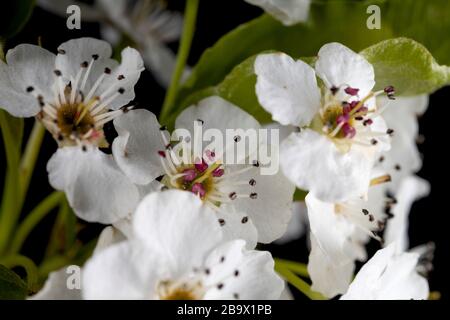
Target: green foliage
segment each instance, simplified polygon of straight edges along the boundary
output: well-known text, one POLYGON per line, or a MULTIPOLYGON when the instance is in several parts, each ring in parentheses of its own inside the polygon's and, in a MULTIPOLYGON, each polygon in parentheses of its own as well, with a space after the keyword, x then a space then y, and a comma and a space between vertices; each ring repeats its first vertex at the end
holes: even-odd
POLYGON ((19 300, 24 299, 27 295, 27 286, 25 282, 15 273, 4 266, 0 264, 0 300, 8 299, 15 300, 19 300))
POLYGON ((12 37, 16 34, 23 28, 30 17, 33 10, 35 4, 35 0, 16 0, 12 1, 5 1, 2 4, 2 8, 0 12, 0 39, 7 39, 12 37))

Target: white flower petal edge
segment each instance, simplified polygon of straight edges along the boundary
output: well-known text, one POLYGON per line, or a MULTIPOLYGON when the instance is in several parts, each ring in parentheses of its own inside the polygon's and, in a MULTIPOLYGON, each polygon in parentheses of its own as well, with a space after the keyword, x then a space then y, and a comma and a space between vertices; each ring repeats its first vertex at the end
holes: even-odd
POLYGON ((411 176, 403 178, 396 196, 396 204, 393 205, 392 211, 393 217, 387 221, 384 237, 384 240, 386 245, 396 242, 398 247, 402 250, 407 250, 409 246, 408 228, 409 224, 409 213, 414 202, 428 195, 430 190, 430 185, 427 181, 416 176, 411 176))
POLYGON ((282 143, 280 149, 280 162, 281 168, 288 179, 301 188, 309 191, 317 197, 325 201, 339 201, 357 197, 366 193, 370 182, 370 174, 374 161, 369 154, 357 146, 353 146, 351 150, 343 154, 329 138, 310 129, 305 129, 298 133, 293 133, 286 139, 282 143))
POLYGON ((373 66, 363 57, 340 43, 330 43, 322 46, 318 53, 318 58, 315 65, 315 69, 318 75, 325 83, 328 88, 337 87, 344 85, 359 89, 358 93, 361 97, 365 97, 375 85, 375 76, 373 66))
POLYGON ((407 300, 414 299, 416 300, 427 299, 429 294, 429 288, 427 280, 417 273, 416 268, 420 254, 414 253, 401 252, 395 243, 391 243, 388 247, 378 250, 376 254, 362 267, 351 284, 347 292, 340 298, 343 300, 380 300, 403 299, 407 300))
POLYGON ((202 205, 201 200, 189 193, 177 190, 170 190, 165 192, 149 194, 139 206, 134 217, 133 226, 136 237, 128 241, 112 246, 90 259, 85 266, 83 281, 83 298, 89 299, 274 299, 280 296, 284 286, 282 281, 273 271, 274 263, 269 253, 265 252, 245 250, 245 241, 237 240, 223 243, 221 229, 217 222, 213 211, 202 205))
POLYGON ((288 26, 296 24, 300 22, 305 22, 308 18, 309 14, 310 0, 244 0, 249 3, 263 8, 266 12, 270 14, 285 25, 288 26))
MULTIPOLYGON (((29 298, 31 300, 82 300, 81 289, 76 288, 68 289, 68 283, 73 273, 67 266, 50 273, 48 278, 45 283, 43 288, 37 293, 29 298)), ((118 230, 113 227, 109 226, 104 228, 100 235, 93 253, 94 256, 111 245, 125 240, 124 235, 118 230)), ((81 274, 82 276, 82 269, 81 274)))
POLYGON ((133 212, 139 200, 139 191, 135 185, 122 173, 115 163, 111 155, 108 155, 95 148, 87 148, 84 152, 81 148, 75 147, 59 148, 49 161, 47 165, 47 169, 50 183, 55 189, 64 191, 68 199, 70 205, 78 216, 83 219, 90 222, 98 222, 107 224, 116 222, 133 212))
POLYGON ((292 217, 290 221, 286 231, 282 237, 274 241, 275 244, 282 245, 301 238, 307 233, 308 225, 309 225, 307 213, 307 209, 306 205, 304 201, 295 201, 292 206, 292 217))
POLYGON ((19 117, 29 117, 34 116, 41 110, 38 102, 35 97, 28 92, 30 87, 36 88, 39 93, 45 96, 53 96, 54 80, 52 76, 54 68, 56 55, 38 46, 26 44, 21 44, 7 52, 6 57, 6 63, 0 60, 0 106, 14 116, 19 117))
POLYGON ((317 85, 314 69, 304 62, 300 60, 295 61, 289 56, 283 53, 277 53, 275 54, 266 54, 258 55, 255 61, 254 67, 257 77, 256 92, 259 102, 264 109, 272 114, 272 119, 284 125, 304 126, 309 124, 320 108, 320 91, 317 85))
POLYGON ((161 166, 160 157, 157 152, 163 149, 164 143, 161 136, 160 126, 154 114, 144 109, 131 111, 114 119, 114 125, 119 136, 113 141, 112 148, 114 159, 123 172, 135 183, 141 185, 149 183, 157 177, 163 174, 164 170, 161 166))

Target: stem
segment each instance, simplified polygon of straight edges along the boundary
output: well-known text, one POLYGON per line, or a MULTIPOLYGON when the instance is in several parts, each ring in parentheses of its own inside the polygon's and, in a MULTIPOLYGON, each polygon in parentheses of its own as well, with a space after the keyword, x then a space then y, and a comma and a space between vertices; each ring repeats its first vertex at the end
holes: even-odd
POLYGON ((29 234, 38 223, 53 209, 62 201, 64 194, 61 192, 53 192, 48 196, 31 211, 24 220, 18 228, 14 238, 11 245, 10 252, 12 254, 19 252, 24 242, 29 234))
POLYGON ((12 255, 4 258, 0 260, 0 263, 8 268, 11 268, 19 266, 24 268, 27 274, 27 282, 29 291, 34 292, 36 291, 38 280, 38 270, 36 266, 32 260, 24 256, 20 255, 12 255))
POLYGON ((14 145, 14 139, 8 125, 8 119, 9 115, 4 111, 0 109, 0 126, 3 138, 6 155, 7 165, 7 169, 2 201, 0 212, 0 257, 8 245, 11 232, 17 220, 20 213, 18 209, 17 200, 19 193, 18 172, 19 150, 18 146, 14 145))
POLYGON ((281 264, 276 263, 275 268, 276 272, 280 274, 288 283, 292 285, 304 294, 309 298, 313 300, 325 300, 325 298, 319 293, 312 291, 310 285, 309 285, 303 280, 297 276, 292 272, 285 267, 280 265, 281 264))
POLYGON ((173 107, 178 90, 179 83, 184 70, 189 53, 195 29, 196 18, 198 9, 199 0, 187 0, 185 9, 183 31, 179 48, 175 67, 169 88, 166 95, 160 115, 160 122, 163 123, 166 119, 173 107))
POLYGON ((309 274, 306 265, 302 263, 276 258, 274 259, 275 263, 281 267, 283 267, 290 270, 298 275, 309 278, 309 274))
POLYGON ((35 122, 28 140, 22 159, 20 166, 20 181, 21 203, 24 200, 29 186, 30 181, 36 162, 45 133, 45 128, 40 122, 35 120, 35 122))

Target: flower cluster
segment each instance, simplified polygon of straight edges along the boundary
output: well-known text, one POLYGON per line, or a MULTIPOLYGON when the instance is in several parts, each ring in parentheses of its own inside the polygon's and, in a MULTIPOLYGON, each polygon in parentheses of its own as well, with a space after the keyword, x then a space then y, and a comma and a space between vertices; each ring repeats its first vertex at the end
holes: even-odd
MULTIPOLYGON (((220 150, 202 141, 200 155, 186 146, 190 139, 195 139, 197 126, 226 136, 226 130, 261 130, 264 126, 237 105, 218 95, 210 95, 183 109, 170 126, 163 125, 151 111, 133 106, 134 88, 147 64, 154 68, 160 82, 167 84, 174 63, 161 61, 154 52, 169 50, 160 43, 178 37, 181 18, 170 14, 155 5, 148 7, 138 1, 133 11, 121 0, 122 9, 118 10, 98 0, 92 8, 94 15, 107 16, 113 26, 132 36, 140 51, 128 47, 122 50, 120 63, 111 58, 113 51, 107 42, 91 38, 74 39, 61 44, 55 54, 35 45, 21 44, 7 52, 5 62, 0 62, 0 106, 15 117, 35 117, 54 138, 58 148, 47 163, 49 182, 54 189, 64 192, 71 209, 82 220, 108 225, 101 234, 94 252, 82 267, 82 285, 80 291, 65 288, 67 275, 64 268, 51 274, 43 287, 31 299, 147 299, 170 300, 225 299, 281 299, 288 290, 276 259, 259 245, 290 240, 306 232, 310 246, 307 275, 311 281, 311 290, 326 298, 357 299, 428 299, 429 293, 424 257, 430 255, 430 246, 409 249, 407 230, 407 218, 412 203, 429 192, 428 183, 414 175, 421 168, 421 158, 415 142, 418 134, 417 116, 425 111, 428 101, 427 96, 397 97, 390 83, 376 83, 374 67, 361 55, 339 43, 329 43, 322 46, 314 59, 307 63, 280 52, 258 54, 254 60, 253 71, 256 77, 254 92, 261 107, 272 116, 273 123, 265 127, 280 133, 281 140, 261 139, 236 163, 227 163, 227 153, 249 146, 243 136, 236 135, 220 150), (264 175, 261 169, 267 164, 259 159, 259 151, 279 142, 279 172, 264 175), (381 248, 369 259, 365 244, 374 239, 381 248), (160 23, 148 24, 148 15, 160 18, 160 23), (294 203, 296 189, 307 195, 294 203), (107 123, 117 134, 110 138, 105 129, 107 123), (366 263, 355 273, 357 261, 366 263), (141 47, 148 43, 157 44, 150 49, 141 47)), ((309 1, 302 1, 299 7, 290 2, 247 0, 264 8, 287 26, 306 20, 309 1)), ((40 1, 42 7, 53 1, 40 1)))

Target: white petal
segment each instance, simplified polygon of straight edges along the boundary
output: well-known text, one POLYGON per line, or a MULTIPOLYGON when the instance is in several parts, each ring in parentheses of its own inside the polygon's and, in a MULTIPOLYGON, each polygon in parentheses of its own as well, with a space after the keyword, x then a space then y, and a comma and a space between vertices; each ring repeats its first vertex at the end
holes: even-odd
MULTIPOLYGON (((61 70, 62 76, 68 80, 74 79, 81 68, 81 64, 85 62, 90 63, 93 59, 93 55, 99 55, 98 59, 94 63, 88 77, 86 87, 83 92, 87 94, 89 90, 100 75, 104 73, 104 68, 108 67, 112 70, 118 63, 110 58, 112 53, 111 46, 105 41, 92 38, 76 38, 63 43, 58 47, 58 54, 56 58, 56 69, 61 70)), ((84 78, 84 71, 83 76, 80 81, 79 86, 84 78)))
POLYGON ((275 241, 275 244, 282 245, 298 239, 304 236, 306 233, 308 223, 307 210, 305 202, 301 201, 295 201, 292 206, 292 217, 290 221, 286 231, 283 236, 275 241))
POLYGON ((340 43, 330 43, 324 45, 319 51, 315 67, 318 76, 324 81, 328 88, 334 87, 339 87, 343 85, 359 89, 359 96, 362 98, 366 96, 371 90, 375 83, 375 79, 373 66, 363 57, 340 43))
MULTIPOLYGON (((293 195, 295 188, 280 171, 273 175, 262 175, 260 172, 261 167, 249 170, 239 176, 238 180, 245 181, 255 180, 256 184, 253 187, 248 184, 244 186, 232 186, 221 188, 221 191, 228 194, 234 191, 238 194, 244 194, 257 193, 257 199, 245 198, 238 198, 231 203, 238 211, 245 212, 253 222, 258 231, 258 242, 265 243, 269 243, 281 237, 285 232, 291 218, 292 210, 291 208, 293 195)), ((244 166, 237 165, 226 167, 232 172, 243 168, 244 166)))
POLYGON ((415 253, 398 253, 396 243, 393 243, 386 248, 378 250, 376 254, 363 266, 354 279, 347 292, 341 299, 348 300, 378 300, 401 299, 427 299, 429 292, 427 280, 416 273, 416 266, 418 261, 419 255, 415 253))
POLYGON ((118 109, 126 104, 135 98, 134 87, 138 80, 139 80, 140 74, 144 69, 144 64, 141 56, 139 52, 132 48, 128 47, 123 49, 121 55, 121 61, 120 65, 113 69, 111 74, 105 78, 97 91, 101 93, 105 92, 114 88, 113 93, 124 88, 124 92, 121 94, 108 105, 108 109, 118 109))
POLYGON ((379 98, 377 102, 380 107, 387 105, 384 110, 383 115, 388 127, 394 130, 391 140, 391 150, 383 154, 383 161, 377 165, 384 169, 392 176, 392 182, 390 189, 395 192, 403 178, 420 170, 422 163, 422 158, 416 143, 419 132, 418 118, 417 117, 423 113, 428 105, 428 96, 424 95, 412 97, 399 97, 392 101, 385 98, 379 98), (400 165, 400 170, 395 169, 397 165, 400 165))
POLYGON ((259 299, 278 299, 284 288, 284 283, 274 271, 274 262, 269 252, 265 252, 252 250, 248 251, 244 249, 245 242, 241 240, 235 240, 224 244, 213 251, 206 260, 205 264, 210 270, 210 276, 205 279, 205 285, 210 285, 220 283, 224 286, 220 289, 216 286, 214 286, 206 292, 204 299, 236 299, 235 294, 237 294, 238 299, 246 300, 250 299, 254 300, 259 299), (225 258, 221 264, 222 258, 225 258), (238 272, 236 277, 236 270, 238 272))
POLYGON ((257 230, 251 219, 248 217, 247 213, 238 211, 231 205, 223 205, 217 213, 217 217, 222 228, 224 241, 239 239, 242 239, 246 241, 246 248, 250 249, 254 249, 256 247, 258 235, 257 230))
POLYGON ((194 122, 201 120, 203 121, 203 131, 210 129, 217 129, 224 133, 225 133, 226 129, 256 129, 260 128, 260 125, 256 119, 249 114, 230 102, 218 96, 211 96, 187 108, 177 117, 175 127, 192 130, 194 122))
POLYGON ((101 251, 116 243, 118 243, 125 240, 126 239, 124 234, 118 229, 112 226, 108 226, 103 229, 98 238, 96 246, 94 250, 93 255, 97 254, 101 251))
POLYGON ((281 169, 287 177, 301 189, 308 190, 318 198, 324 201, 342 201, 360 196, 366 193, 369 187, 370 175, 373 164, 372 154, 368 154, 353 144, 349 152, 343 153, 338 150, 333 142, 325 136, 309 129, 305 129, 298 133, 294 133, 284 140, 280 148, 280 161, 281 169))
POLYGON ((160 126, 154 114, 144 109, 139 109, 128 112, 118 117, 113 121, 118 134, 112 145, 113 156, 121 170, 135 183, 142 185, 147 184, 159 176, 164 173, 158 153, 161 150, 165 150, 165 146, 161 136, 160 126))
POLYGON ((304 22, 307 20, 309 13, 310 0, 246 0, 247 2, 261 7, 267 12, 273 16, 285 25, 288 26, 296 24, 300 22, 304 22))
POLYGON ((311 250, 308 263, 308 272, 312 281, 311 289, 322 294, 326 297, 331 298, 346 291, 352 279, 355 266, 353 261, 349 261, 338 263, 332 260, 328 254, 322 250, 312 232, 310 236, 311 242, 311 250))
POLYGON ((392 209, 393 218, 389 219, 386 226, 384 234, 384 240, 386 245, 396 242, 400 249, 405 250, 408 248, 409 244, 408 234, 409 218, 409 213, 414 202, 423 197, 427 196, 430 190, 430 185, 427 181, 416 176, 410 176, 403 179, 396 197, 397 202, 392 209))
MULTIPOLYGON (((255 130, 260 128, 260 124, 252 116, 236 106, 220 97, 216 96, 212 96, 202 100, 196 104, 187 108, 177 117, 175 127, 178 129, 182 128, 190 131, 191 135, 192 148, 194 148, 194 143, 202 138, 208 140, 207 134, 211 133, 216 137, 214 133, 220 134, 223 142, 220 146, 220 150, 214 149, 218 157, 226 158, 227 151, 233 150, 232 157, 231 156, 229 162, 237 163, 255 152, 259 142, 245 144, 252 137, 258 138, 258 132, 255 130), (194 123, 197 126, 202 123, 200 133, 204 136, 195 136, 194 123), (244 146, 245 153, 237 152, 235 154, 234 150, 240 150, 240 146, 244 146), (233 138, 237 135, 241 136, 240 141, 235 142, 233 138)), ((202 151, 206 151, 205 148, 214 141, 203 141, 202 151)), ((175 133, 175 138, 179 136, 175 133)))
POLYGON ((78 147, 65 147, 57 150, 47 164, 50 184, 56 189, 64 191, 68 199, 69 203, 79 217, 90 222, 98 222, 106 224, 115 222, 133 212, 139 199, 139 194, 137 189, 119 169, 111 156, 103 153, 97 149, 89 148, 85 151, 78 147))
POLYGON ((272 119, 284 125, 304 126, 309 124, 320 108, 320 92, 317 83, 314 70, 307 64, 300 60, 296 61, 284 53, 277 53, 273 54, 264 54, 260 55, 256 58, 254 68, 257 76, 256 91, 259 103, 268 112, 272 114, 272 119))
POLYGON ((198 267, 203 261, 204 255, 221 241, 222 237, 222 232, 214 211, 203 204, 201 200, 189 192, 178 190, 169 190, 162 192, 157 192, 150 194, 144 198, 137 208, 133 222, 133 229, 136 235, 143 240, 148 247, 160 252, 164 255, 168 255, 174 262, 178 263, 176 272, 182 273, 194 267, 198 267))
POLYGON ((67 273, 67 267, 63 267, 57 271, 51 272, 49 276, 42 289, 38 293, 34 295, 29 298, 31 300, 81 300, 81 290, 76 288, 69 289, 67 284, 71 280, 72 272, 67 273))
POLYGON ((55 68, 55 55, 48 51, 38 46, 26 44, 21 44, 7 52, 6 57, 7 64, 0 62, 0 106, 13 115, 19 117, 28 117, 36 115, 40 110, 39 102, 35 96, 42 95, 46 101, 53 96, 52 90, 55 80, 55 76, 53 72, 55 68), (29 87, 33 87, 33 92, 26 92, 29 87))
POLYGON ((137 243, 126 241, 109 247, 91 258, 84 267, 82 280, 83 288, 83 299, 150 299, 156 295, 154 291, 158 282, 162 278, 167 262, 164 256, 160 256, 154 251, 142 247, 137 243))

